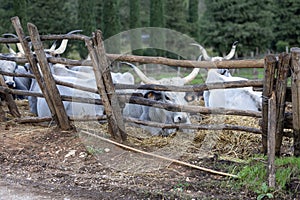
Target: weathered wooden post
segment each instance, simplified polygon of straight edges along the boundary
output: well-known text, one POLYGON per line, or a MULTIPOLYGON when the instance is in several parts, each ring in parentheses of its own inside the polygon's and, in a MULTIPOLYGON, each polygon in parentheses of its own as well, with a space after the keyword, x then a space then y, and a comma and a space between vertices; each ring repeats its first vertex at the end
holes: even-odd
POLYGON ((69 120, 62 101, 59 91, 57 87, 53 76, 51 73, 50 68, 45 52, 43 48, 43 45, 38 32, 37 28, 34 24, 28 23, 28 29, 30 36, 35 52, 40 68, 43 74, 43 78, 45 83, 46 92, 47 91, 50 98, 50 99, 46 102, 51 101, 54 108, 54 113, 53 113, 56 117, 57 118, 57 122, 61 129, 65 130, 69 130, 73 128, 72 127, 69 120))
POLYGON ((291 58, 292 78, 292 83, 291 87, 292 91, 292 98, 293 118, 293 122, 294 142, 294 156, 300 157, 300 48, 296 47, 293 48, 291 48, 292 60, 291 58))
POLYGON ((43 77, 41 74, 37 62, 31 50, 27 41, 22 27, 20 21, 18 17, 13 17, 11 20, 18 36, 23 49, 28 60, 31 66, 32 72, 33 72, 38 83, 45 98, 53 117, 60 127, 60 128, 64 130, 68 130, 72 128, 65 111, 61 100, 60 99, 59 93, 56 87, 54 88, 52 84, 49 85, 45 83, 46 79, 53 83, 50 79, 53 78, 50 72, 49 76, 49 68, 40 38, 38 32, 36 28, 33 24, 28 24, 28 28, 31 35, 31 39, 34 47, 37 53, 38 60, 40 61, 41 70, 45 73, 43 77))
POLYGON ((267 144, 268 124, 268 100, 271 96, 273 91, 274 81, 275 71, 277 63, 275 56, 271 55, 267 55, 265 58, 265 63, 264 67, 265 75, 264 80, 263 91, 262 96, 263 94, 262 111, 262 150, 265 155, 267 152, 267 144))
MULTIPOLYGON (((12 95, 8 93, 4 93, 4 98, 6 102, 10 112, 12 116, 17 117, 21 117, 21 114, 20 114, 17 106, 14 100, 12 95)), ((8 88, 2 75, 0 75, 0 86, 1 84, 4 88, 8 88)))
POLYGON ((120 139, 125 142, 127 136, 125 132, 125 126, 123 120, 121 111, 115 91, 110 71, 110 64, 106 56, 106 55, 102 38, 102 35, 100 31, 96 31, 95 36, 94 34, 93 40, 87 40, 85 41, 89 51, 92 61, 98 90, 102 100, 104 106, 108 121, 109 125, 109 131, 112 136, 116 139, 122 138, 120 139))
POLYGON ((6 118, 5 111, 4 111, 2 106, 2 102, 0 100, 0 122, 2 122, 6 121, 6 118))
POLYGON ((268 154, 267 152, 268 158, 268 183, 269 187, 271 187, 275 188, 275 181, 276 183, 275 176, 275 146, 276 140, 275 142, 276 132, 276 125, 277 123, 276 118, 277 120, 276 113, 276 97, 274 92, 273 92, 270 99, 268 101, 268 107, 269 111, 268 116, 269 117, 268 124, 268 140, 267 144, 268 148, 268 154))
POLYGON ((279 55, 279 60, 277 73, 276 86, 276 91, 275 89, 276 95, 276 102, 277 106, 273 109, 276 109, 276 121, 277 119, 276 128, 276 139, 275 152, 276 156, 280 156, 280 148, 282 143, 283 133, 284 124, 285 110, 285 104, 286 96, 287 82, 288 74, 290 63, 290 54, 284 53, 283 53, 279 55))

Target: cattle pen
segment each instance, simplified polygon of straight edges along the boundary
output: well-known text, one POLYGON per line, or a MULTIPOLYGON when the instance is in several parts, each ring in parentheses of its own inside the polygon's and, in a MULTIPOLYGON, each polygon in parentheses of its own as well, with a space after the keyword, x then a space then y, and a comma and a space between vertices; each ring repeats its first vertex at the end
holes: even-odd
MULTIPOLYGON (((29 37, 25 35, 18 18, 14 16, 12 23, 19 38, 0 38, 0 44, 12 44, 21 43, 24 50, 25 55, 21 57, 8 57, 1 53, 0 60, 8 60, 23 64, 28 62, 32 67, 33 74, 18 74, 1 71, 2 75, 21 77, 35 78, 40 86, 42 93, 11 89, 6 86, 4 79, 0 77, 0 90, 11 114, 17 123, 36 123, 54 120, 62 130, 69 130, 73 128, 71 121, 107 120, 108 126, 108 131, 113 139, 119 142, 126 142, 127 135, 124 122, 129 122, 142 125, 164 128, 204 130, 236 130, 262 135, 262 153, 268 154, 270 162, 269 167, 274 165, 274 156, 279 155, 283 136, 294 137, 294 155, 300 157, 300 90, 299 63, 300 52, 299 48, 292 48, 290 54, 284 52, 278 56, 268 54, 265 59, 255 60, 207 61, 178 60, 160 57, 151 57, 128 55, 106 54, 102 39, 101 32, 97 31, 90 37, 78 34, 62 35, 39 35, 37 28, 32 23, 28 24, 29 37), (264 68, 264 80, 234 81, 236 82, 202 84, 181 86, 165 85, 131 85, 113 84, 109 67, 112 62, 126 62, 159 64, 189 68, 226 68, 230 69, 243 68, 264 68), (239 110, 219 108, 209 108, 200 106, 180 105, 164 103, 160 103, 137 96, 131 95, 117 95, 116 90, 126 89, 164 91, 189 92, 199 92, 211 89, 246 87, 251 87, 263 88, 263 103, 261 112, 239 110), (139 104, 164 109, 175 112, 186 112, 192 114, 212 114, 246 116, 259 118, 261 129, 236 125, 224 124, 215 125, 191 124, 165 124, 154 122, 148 122, 121 116, 122 106, 126 103, 139 104), (48 63, 58 63, 70 66, 92 66, 96 79, 97 89, 92 89, 54 79, 50 72, 48 63), (92 60, 75 60, 59 57, 46 57, 42 41, 53 40, 61 40, 65 39, 84 41, 92 60), (12 95, 25 95, 45 98, 51 112, 52 117, 22 117, 12 95), (63 101, 72 101, 104 105, 105 115, 101 116, 84 116, 83 118, 68 116, 63 105, 63 101), (101 94, 101 99, 80 98, 69 96, 61 95, 57 89, 57 84, 94 93, 101 94), (292 104, 293 113, 286 112, 287 101, 292 104), (35 51, 33 53, 28 43, 31 42, 35 51), (291 76, 291 87, 289 87, 289 76, 291 76)), ((2 120, 5 120, 5 114, 1 104, 0 109, 2 120)))

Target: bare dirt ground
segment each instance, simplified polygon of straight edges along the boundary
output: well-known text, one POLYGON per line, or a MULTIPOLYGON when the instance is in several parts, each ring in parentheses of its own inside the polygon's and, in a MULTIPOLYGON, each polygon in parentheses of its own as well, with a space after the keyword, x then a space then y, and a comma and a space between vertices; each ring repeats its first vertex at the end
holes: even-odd
MULTIPOLYGON (((22 197, 22 189, 32 196, 27 199, 33 199, 34 195, 38 199, 256 199, 256 195, 252 192, 245 190, 239 190, 231 187, 227 187, 229 178, 189 167, 161 160, 119 148, 96 139, 81 132, 72 131, 68 132, 63 132, 54 127, 26 124, 22 125, 10 121, 0 123, 0 169, 1 173, 0 180, 0 193, 5 193, 5 189, 11 193, 19 192, 22 197)), ((219 171, 231 173, 233 171, 228 171, 228 166, 239 166, 238 162, 219 159, 215 156, 189 156, 199 150, 189 147, 186 152, 168 156, 197 165, 219 171)), ((164 138, 154 142, 141 137, 130 138, 128 142, 129 145, 143 150, 165 155, 175 153, 175 149, 182 151, 180 145, 172 143, 172 139, 164 138)), ((258 147, 253 149, 253 153, 259 149, 259 144, 258 147)), ((102 132, 107 129, 103 124, 102 132)), ((89 129, 93 125, 86 125, 89 129)), ((84 126, 82 129, 87 130, 84 126)))

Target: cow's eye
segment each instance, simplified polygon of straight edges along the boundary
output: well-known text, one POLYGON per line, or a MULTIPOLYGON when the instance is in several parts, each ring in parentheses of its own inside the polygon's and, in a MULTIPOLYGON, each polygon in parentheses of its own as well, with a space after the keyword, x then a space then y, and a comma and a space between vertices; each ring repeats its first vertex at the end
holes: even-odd
POLYGON ((166 100, 172 100, 167 96, 166 96, 166 100))

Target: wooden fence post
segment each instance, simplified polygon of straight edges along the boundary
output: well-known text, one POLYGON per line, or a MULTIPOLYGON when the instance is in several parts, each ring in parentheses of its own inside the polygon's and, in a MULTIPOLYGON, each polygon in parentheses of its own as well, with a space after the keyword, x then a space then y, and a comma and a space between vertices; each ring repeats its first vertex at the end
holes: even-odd
POLYGON ((276 113, 276 97, 274 92, 273 92, 271 97, 268 101, 268 105, 269 111, 268 115, 269 119, 268 124, 268 148, 268 154, 267 152, 268 158, 268 183, 269 187, 271 187, 275 188, 275 181, 276 183, 275 174, 275 148, 276 138, 275 140, 276 134, 276 125, 277 123, 276 118, 277 120, 276 113))
POLYGON ((283 53, 279 55, 279 60, 277 73, 276 86, 276 91, 275 89, 276 95, 276 102, 277 106, 275 107, 276 111, 276 118, 277 122, 276 129, 276 136, 275 154, 276 156, 280 156, 280 148, 282 143, 283 133, 284 124, 285 110, 286 90, 287 86, 287 82, 288 74, 290 63, 290 54, 283 53))
MULTIPOLYGON (((21 117, 21 114, 20 114, 17 106, 14 100, 12 95, 8 93, 4 93, 5 100, 7 103, 7 105, 12 116, 17 117, 21 117)), ((6 88, 8 88, 2 75, 0 75, 0 85, 1 85, 6 88)))
MULTIPOLYGON (((63 115, 64 109, 62 110, 58 110, 56 113, 55 107, 53 104, 51 96, 50 96, 52 92, 51 90, 47 90, 46 85, 44 81, 44 77, 40 74, 39 68, 36 60, 30 48, 24 32, 19 19, 18 17, 12 17, 11 20, 14 27, 18 36, 20 42, 25 53, 25 55, 27 59, 31 66, 32 72, 33 72, 43 94, 45 98, 53 117, 58 124, 63 130, 67 130, 71 129, 71 126, 66 117, 62 116, 63 115), (57 116, 61 116, 62 122, 57 116), (59 115, 56 114, 58 113, 59 115)), ((34 39, 35 35, 31 38, 34 39)))
POLYGON ((52 104, 54 108, 54 113, 57 118, 57 122, 59 126, 62 130, 68 130, 72 129, 72 127, 69 120, 62 101, 60 94, 55 82, 54 78, 51 73, 49 64, 47 60, 46 56, 37 28, 34 24, 28 23, 28 29, 32 43, 33 46, 39 63, 40 68, 43 74, 43 76, 45 83, 45 87, 48 92, 49 98, 47 102, 52 102, 52 104))
POLYGON ((94 40, 87 40, 85 41, 89 51, 92 61, 98 90, 100 95, 104 106, 108 121, 109 125, 109 131, 113 138, 117 139, 121 138, 122 142, 126 140, 127 136, 125 132, 125 126, 123 120, 121 111, 115 91, 111 76, 109 67, 110 65, 106 56, 104 46, 102 39, 102 35, 100 31, 97 31, 93 39, 94 40))
POLYGON ((262 150, 265 155, 267 152, 267 144, 268 124, 268 99, 271 97, 273 89, 275 71, 277 62, 275 56, 271 55, 267 55, 265 58, 265 62, 264 69, 265 73, 263 91, 262 96, 263 94, 262 111, 262 150))
POLYGON ((292 97, 293 117, 293 122, 294 142, 294 156, 300 157, 300 48, 296 47, 291 49, 292 58, 291 63, 291 67, 293 72, 292 75, 292 83, 291 87, 292 91, 292 97))

